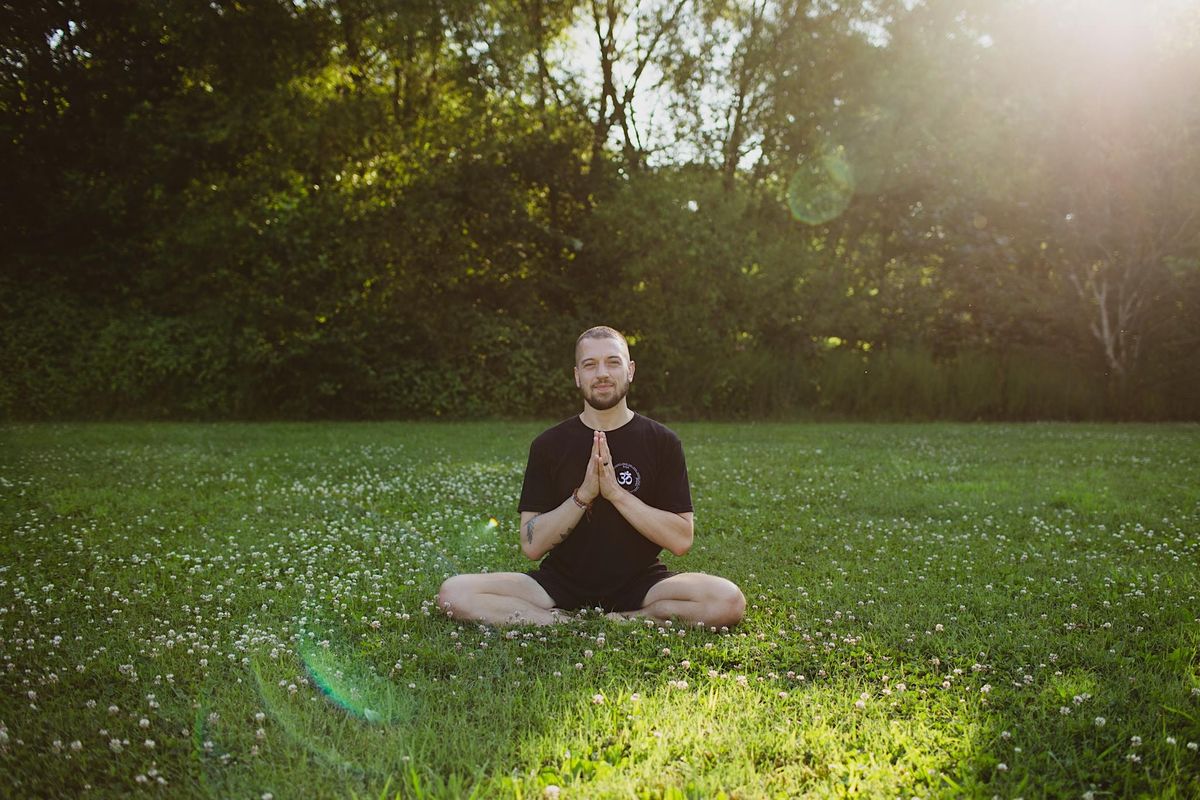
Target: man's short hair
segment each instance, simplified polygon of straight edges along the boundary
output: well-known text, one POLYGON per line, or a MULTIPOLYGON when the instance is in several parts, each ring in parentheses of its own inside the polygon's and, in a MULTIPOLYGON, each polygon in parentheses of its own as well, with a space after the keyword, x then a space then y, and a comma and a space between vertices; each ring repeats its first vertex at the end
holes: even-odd
POLYGON ((578 354, 579 346, 584 339, 594 339, 609 338, 619 341, 623 346, 627 354, 629 353, 629 347, 628 342, 623 334, 611 327, 607 326, 595 326, 584 331, 577 339, 575 346, 575 361, 578 362, 578 354))

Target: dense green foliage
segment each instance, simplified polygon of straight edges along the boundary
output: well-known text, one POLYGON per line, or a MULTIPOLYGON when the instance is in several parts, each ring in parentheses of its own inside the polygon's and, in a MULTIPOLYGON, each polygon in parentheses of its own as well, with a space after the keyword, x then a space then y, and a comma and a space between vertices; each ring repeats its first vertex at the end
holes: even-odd
POLYGON ((589 324, 612 323, 635 337, 640 407, 696 417, 781 416, 815 411, 864 416, 981 418, 1197 418, 1200 405, 1200 13, 1192 3, 943 0, 834 3, 823 0, 405 0, 38 1, 0 4, 0 220, 0 415, 11 419, 506 416, 560 413, 572 403, 566 373, 573 336, 589 324))
POLYGON ((450 622, 432 608, 442 578, 461 571, 524 569, 515 510, 527 445, 540 423, 10 425, 0 434, 0 796, 50 798, 140 796, 139 788, 168 797, 547 798, 544 787, 560 786, 563 798, 999 797, 1200 797, 1200 537, 1200 430, 1197 426, 681 424, 696 508, 697 543, 671 567, 723 574, 741 585, 750 603, 743 623, 730 632, 614 623, 592 616, 554 629, 496 629, 450 622))

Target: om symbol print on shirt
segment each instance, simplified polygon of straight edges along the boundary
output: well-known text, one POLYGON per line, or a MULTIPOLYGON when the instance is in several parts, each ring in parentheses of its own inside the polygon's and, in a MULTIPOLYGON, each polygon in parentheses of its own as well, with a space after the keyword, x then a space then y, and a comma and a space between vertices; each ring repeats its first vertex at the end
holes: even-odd
POLYGON ((632 464, 626 463, 621 463, 614 467, 617 482, 623 488, 635 494, 640 487, 641 479, 639 471, 632 464))

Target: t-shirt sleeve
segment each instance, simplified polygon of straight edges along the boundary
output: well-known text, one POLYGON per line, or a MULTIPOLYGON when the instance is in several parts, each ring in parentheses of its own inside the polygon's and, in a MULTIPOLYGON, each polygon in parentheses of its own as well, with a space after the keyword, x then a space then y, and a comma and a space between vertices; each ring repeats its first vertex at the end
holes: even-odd
POLYGON ((554 483, 549 468, 544 447, 539 446, 541 440, 535 439, 530 448, 518 508, 519 512, 527 511, 540 512, 549 511, 561 504, 562 500, 554 497, 554 483))
POLYGON ((673 434, 666 438, 662 446, 663 482, 658 508, 675 513, 693 512, 693 507, 687 470, 681 441, 673 434))

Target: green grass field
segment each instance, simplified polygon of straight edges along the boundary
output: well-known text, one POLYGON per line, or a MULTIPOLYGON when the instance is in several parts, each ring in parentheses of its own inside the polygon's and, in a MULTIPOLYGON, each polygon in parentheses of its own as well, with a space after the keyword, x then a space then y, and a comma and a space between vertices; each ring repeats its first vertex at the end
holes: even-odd
POLYGON ((608 621, 591 615, 554 629, 493 629, 451 623, 432 608, 439 582, 456 571, 529 569, 516 544, 516 502, 528 444, 542 424, 54 425, 0 428, 0 796, 315 797, 986 797, 1199 797, 1200 789, 1200 426, 681 424, 696 504, 697 545, 670 566, 724 574, 741 585, 750 603, 744 624, 728 632, 608 621))

